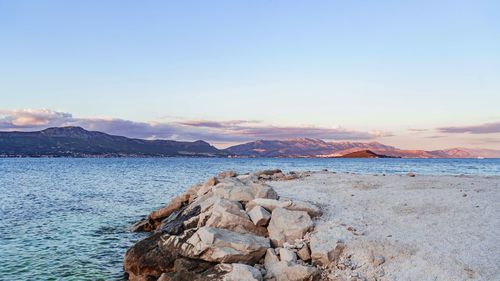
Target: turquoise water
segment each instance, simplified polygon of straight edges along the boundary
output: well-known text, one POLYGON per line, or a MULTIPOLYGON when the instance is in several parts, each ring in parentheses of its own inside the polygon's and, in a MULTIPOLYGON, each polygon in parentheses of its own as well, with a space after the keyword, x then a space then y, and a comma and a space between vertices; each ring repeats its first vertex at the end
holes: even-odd
POLYGON ((192 158, 146 158, 75 159, 65 158, 39 159, 26 158, 22 159, 0 159, 0 280, 123 280, 122 259, 127 248, 145 235, 129 232, 128 227, 152 210, 163 205, 173 196, 189 186, 221 171, 230 169, 240 172, 245 172, 277 167, 286 170, 319 170, 324 168, 339 172, 374 173, 406 173, 410 171, 420 174, 471 174, 500 175, 500 159, 275 159, 228 159, 192 158))

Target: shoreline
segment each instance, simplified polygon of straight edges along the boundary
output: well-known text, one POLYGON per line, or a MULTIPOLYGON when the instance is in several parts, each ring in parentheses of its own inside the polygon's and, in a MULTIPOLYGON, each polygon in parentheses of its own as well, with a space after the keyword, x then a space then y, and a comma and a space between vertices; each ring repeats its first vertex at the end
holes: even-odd
MULTIPOLYGON (((181 272, 192 270, 200 272, 191 280, 233 280, 234 276, 246 273, 250 278, 241 280, 429 280, 491 280, 500 276, 500 270, 495 266, 499 263, 500 211, 494 204, 499 200, 500 176, 454 175, 385 175, 321 172, 286 174, 276 171, 237 176, 234 172, 222 173, 201 185, 193 186, 162 209, 152 212, 146 219, 133 226, 137 230, 157 231, 149 237, 135 244, 125 255, 125 269, 130 280, 177 280, 181 272), (227 237, 227 230, 236 235, 254 235, 268 239, 260 249, 227 258, 220 259, 221 249, 216 245, 192 239, 194 233, 227 237), (280 243, 276 243, 276 222, 280 221, 277 208, 285 213, 282 219, 305 210, 314 225, 304 227, 298 238, 280 243), (259 224, 251 218, 257 205, 260 212, 268 212, 268 221, 259 224), (267 190, 263 197, 244 193, 254 187, 267 190), (203 196, 203 201, 220 198, 208 204, 200 203, 202 210, 194 211, 193 207, 203 196), (193 244, 204 249, 198 251, 188 250, 193 244), (295 276, 288 276, 285 272, 297 270, 295 276), (169 255, 170 262, 165 263, 165 255, 169 255), (173 261, 177 258, 183 260, 182 264, 173 261), (163 264, 158 264, 158 258, 163 259, 163 264), (292 202, 277 206, 271 205, 292 202)), ((284 225, 280 225, 282 233, 288 231, 284 225)))

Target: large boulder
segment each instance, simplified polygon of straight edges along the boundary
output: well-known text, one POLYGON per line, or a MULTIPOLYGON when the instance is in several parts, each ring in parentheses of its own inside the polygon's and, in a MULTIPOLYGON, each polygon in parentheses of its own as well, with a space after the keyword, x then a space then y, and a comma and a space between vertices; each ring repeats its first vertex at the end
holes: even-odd
POLYGON ((244 264, 234 263, 230 265, 228 265, 228 267, 229 273, 225 274, 223 280, 226 281, 262 281, 263 278, 261 272, 257 269, 251 266, 244 264))
POLYGON ((250 201, 254 199, 254 195, 249 187, 245 185, 238 181, 225 181, 218 184, 212 188, 212 192, 217 196, 226 199, 235 201, 246 202, 250 201))
POLYGON ((220 199, 215 202, 211 210, 211 214, 204 226, 227 229, 236 232, 244 234, 247 233, 251 233, 262 236, 267 236, 267 230, 265 227, 257 226, 251 221, 249 215, 242 209, 242 205, 238 202, 234 201, 230 201, 225 199, 220 199))
POLYGON ((283 208, 277 208, 273 210, 268 228, 269 233, 269 237, 273 245, 281 247, 284 242, 293 243, 297 239, 302 239, 305 234, 312 229, 314 225, 310 217, 306 212, 302 211, 293 211, 287 210, 283 208))
POLYGON ((192 245, 188 252, 189 257, 198 258, 212 262, 237 263, 256 263, 264 256, 266 249, 270 247, 270 243, 268 238, 263 237, 251 234, 242 234, 224 229, 206 227, 202 227, 196 231, 192 237, 187 240, 187 244, 192 245))
POLYGON ((144 281, 155 280, 160 277, 161 274, 171 269, 176 258, 177 258, 177 254, 165 248, 160 245, 162 234, 160 233, 156 233, 151 236, 140 241, 127 250, 124 259, 124 270, 130 281, 144 281))

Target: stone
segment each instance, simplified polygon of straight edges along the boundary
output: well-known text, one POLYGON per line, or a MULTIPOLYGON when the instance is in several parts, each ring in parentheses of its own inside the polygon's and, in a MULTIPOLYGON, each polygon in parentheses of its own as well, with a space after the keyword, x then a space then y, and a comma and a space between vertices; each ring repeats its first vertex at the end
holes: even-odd
POLYGON ((248 265, 236 263, 232 263, 234 264, 231 264, 231 271, 225 275, 224 274, 223 280, 226 281, 262 281, 262 275, 260 271, 258 269, 248 265))
POLYGON ((263 208, 259 206, 255 206, 255 207, 251 209, 248 213, 249 216, 253 223, 257 226, 267 226, 271 218, 271 214, 266 210, 263 208))
POLYGON ((273 210, 268 228, 269 233, 269 237, 271 241, 274 246, 282 246, 284 242, 294 243, 295 239, 301 239, 306 233, 312 229, 314 225, 310 217, 306 212, 302 211, 293 211, 287 210, 283 208, 277 208, 273 210))
POLYGON ((292 205, 292 201, 279 201, 274 199, 262 198, 256 198, 246 204, 246 209, 249 210, 256 206, 260 206, 271 212, 276 208, 285 208, 292 205))
POLYGON ((156 233, 138 242, 126 251, 124 259, 124 270, 129 281, 139 281, 148 280, 148 278, 158 279, 162 273, 171 269, 177 256, 174 252, 171 252, 160 246, 162 233, 156 233))
POLYGON ((246 202, 250 201, 254 199, 254 195, 251 191, 250 188, 240 183, 230 182, 222 182, 213 187, 212 190, 214 194, 222 198, 235 201, 246 202))
POLYGON ((237 173, 233 171, 222 171, 224 172, 220 172, 217 176, 217 178, 222 179, 234 177, 238 176, 237 175, 237 173))
POLYGON ((267 273, 265 279, 269 280, 273 278, 277 281, 299 281, 314 280, 319 277, 319 271, 315 267, 293 263, 295 262, 278 261, 276 256, 269 251, 266 255, 265 261, 265 266, 267 273))
POLYGON ((416 175, 415 174, 410 172, 411 173, 407 173, 407 176, 410 177, 415 177, 416 175))
POLYGON ((312 235, 310 244, 311 250, 311 257, 313 264, 321 265, 323 266, 337 260, 345 247, 345 245, 342 241, 338 240, 337 242, 331 241, 326 242, 320 239, 314 235, 312 235))
POLYGON ((172 199, 169 204, 162 208, 154 211, 149 214, 148 217, 151 220, 160 220, 167 217, 172 213, 177 210, 181 208, 184 202, 185 202, 181 196, 177 196, 172 199))
POLYGON ((213 262, 236 263, 240 262, 245 263, 256 263, 263 257, 270 245, 269 239, 267 238, 251 234, 242 234, 224 229, 205 227, 200 228, 188 239, 187 244, 192 245, 188 252, 189 257, 194 258, 199 258, 206 261, 213 262))
POLYGON ((304 261, 308 261, 311 260, 311 254, 308 246, 306 245, 305 245, 297 251, 297 255, 300 259, 304 261))
POLYGON ((268 233, 266 227, 257 226, 251 221, 249 216, 242 208, 241 204, 236 201, 232 201, 224 199, 220 199, 215 202, 212 208, 210 217, 206 220, 205 226, 212 227, 227 229, 233 231, 244 234, 247 233, 251 233, 262 236, 267 236, 268 233))
POLYGON ((273 176, 273 175, 278 173, 282 173, 283 172, 279 169, 270 169, 268 170, 264 170, 256 172, 255 175, 256 176, 259 178, 262 178, 264 176, 273 176))
POLYGON ((274 189, 270 186, 265 184, 259 183, 255 183, 251 185, 251 191, 253 194, 255 199, 256 198, 262 198, 273 199, 277 200, 279 198, 278 195, 274 189))
POLYGON ((248 210, 252 209, 255 206, 260 206, 272 212, 276 208, 283 208, 288 210, 299 211, 304 211, 308 213, 312 217, 321 216, 321 210, 316 206, 310 203, 303 201, 297 201, 285 200, 281 201, 273 199, 263 198, 257 198, 247 203, 246 208, 248 210))
POLYGON ((170 272, 163 273, 157 281, 205 281, 222 280, 224 273, 218 270, 216 266, 212 263, 200 260, 196 260, 185 258, 179 258, 175 260, 173 268, 170 272))
POLYGON ((322 213, 320 209, 316 206, 310 203, 303 201, 294 200, 290 206, 284 207, 289 210, 300 211, 304 211, 308 213, 311 217, 316 217, 321 215, 322 213))
MULTIPOLYGON (((173 235, 177 235, 182 233, 185 229, 185 222, 194 217, 199 215, 201 207, 197 206, 191 209, 187 208, 187 206, 173 212, 169 217, 168 217, 162 221, 159 228, 161 233, 167 233, 173 235)), ((190 226, 193 227, 195 226, 190 226)))
POLYGON ((377 255, 372 258, 372 262, 374 266, 379 266, 385 262, 385 258, 383 256, 377 255))
POLYGON ((279 248, 279 252, 280 258, 281 261, 290 262, 295 262, 297 261, 297 257, 296 253, 288 249, 284 248, 279 248))

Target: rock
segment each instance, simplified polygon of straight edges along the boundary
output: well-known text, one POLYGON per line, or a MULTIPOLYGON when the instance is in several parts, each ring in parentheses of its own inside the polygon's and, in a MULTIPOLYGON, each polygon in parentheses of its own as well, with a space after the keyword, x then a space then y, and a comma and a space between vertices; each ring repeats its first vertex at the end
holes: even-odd
POLYGON ((203 195, 204 195, 210 191, 211 191, 212 187, 218 184, 219 182, 219 180, 215 177, 211 177, 213 178, 209 178, 198 190, 196 195, 199 197, 203 195))
MULTIPOLYGON (((177 210, 168 217, 161 222, 160 228, 160 232, 175 235, 181 234, 185 230, 185 226, 184 222, 200 214, 201 207, 197 206, 192 209, 187 208, 187 206, 178 210, 177 210)), ((197 225, 193 225, 193 227, 197 225)))
POLYGON ((193 258, 199 258, 207 261, 214 262, 235 263, 239 262, 246 263, 256 263, 263 257, 270 245, 269 239, 251 234, 242 234, 228 230, 208 227, 201 227, 192 237, 188 239, 187 243, 193 246, 188 252, 189 256, 193 258))
POLYGON ((260 178, 264 176, 272 176, 277 173, 281 173, 283 172, 279 169, 268 169, 270 170, 265 170, 256 172, 255 175, 256 176, 259 178, 260 178))
POLYGON ((278 246, 282 246, 284 242, 294 243, 295 239, 302 239, 306 232, 310 231, 314 226, 312 221, 310 217, 306 212, 302 211, 293 211, 287 210, 283 208, 277 208, 273 210, 268 228, 269 233, 269 237, 273 245, 278 246))
POLYGON ((297 255, 300 259, 304 261, 308 261, 311 260, 311 254, 308 246, 306 245, 305 245, 297 251, 297 255))
POLYGON ((292 201, 279 201, 274 199, 260 198, 256 198, 246 204, 246 209, 249 210, 256 206, 260 206, 271 212, 276 208, 285 208, 292 205, 292 201))
POLYGON ((321 215, 322 213, 320 209, 316 206, 310 203, 304 201, 300 201, 294 200, 290 206, 284 207, 289 210, 300 211, 304 211, 308 213, 311 217, 316 217, 321 215))
POLYGON ((314 280, 319 277, 319 271, 314 267, 303 265, 298 264, 291 262, 281 261, 276 262, 269 262, 265 264, 267 272, 266 280, 273 278, 277 281, 301 281, 314 280))
POLYGON ((250 218, 242 208, 241 203, 224 199, 220 199, 215 202, 212 208, 210 217, 208 219, 205 224, 205 226, 212 227, 221 228, 233 231, 244 234, 247 233, 251 233, 262 236, 267 236, 267 230, 265 227, 257 226, 250 220, 250 218))
POLYGON ((175 262, 172 271, 167 272, 162 274, 158 280, 159 281, 205 281, 222 280, 224 273, 216 269, 216 266, 212 263, 200 260, 196 260, 185 258, 179 258, 175 260, 175 262))
POLYGON ((284 248, 280 248, 279 251, 280 259, 281 261, 290 262, 295 262, 297 261, 297 257, 296 253, 288 249, 284 248))
POLYGON ((379 256, 375 256, 372 258, 372 262, 374 266, 378 266, 384 263, 385 262, 385 258, 383 256, 377 255, 379 256))
POLYGON ((231 264, 231 271, 224 276, 223 280, 226 281, 262 281, 262 275, 260 271, 258 269, 248 265, 236 263, 232 263, 234 264, 231 264))
POLYGON ((265 226, 269 223, 271 216, 271 215, 268 211, 263 208, 259 206, 255 206, 255 207, 251 209, 248 213, 249 216, 253 223, 258 226, 265 226))
POLYGON ((331 241, 326 242, 313 235, 311 238, 310 247, 311 245, 311 258, 313 263, 319 265, 326 265, 338 259, 344 248, 345 244, 340 240, 334 243, 331 241))
POLYGON ((299 211, 306 211, 309 215, 313 217, 321 215, 320 209, 316 206, 310 203, 303 201, 292 201, 288 200, 284 201, 280 201, 273 199, 261 198, 257 198, 247 203, 246 208, 248 210, 252 209, 255 206, 260 206, 272 212, 276 208, 283 208, 288 210, 299 211))
POLYGON ((410 172, 411 173, 407 173, 407 176, 410 177, 415 177, 416 175, 415 174, 410 172))
POLYGON ((147 218, 145 218, 136 223, 131 227, 131 231, 136 232, 147 232, 154 231, 155 229, 155 227, 151 221, 147 218))
POLYGON ((222 179, 234 177, 238 176, 237 175, 237 173, 233 171, 222 171, 224 172, 220 172, 217 176, 217 178, 222 179))
POLYGON ((155 279, 159 278, 162 273, 171 269, 177 256, 175 253, 171 252, 160 246, 162 233, 156 233, 138 242, 130 248, 127 251, 124 258, 124 270, 130 281, 141 281, 153 278, 155 279))
POLYGON ((273 199, 277 200, 279 198, 277 193, 276 192, 271 186, 259 183, 255 183, 251 185, 251 191, 253 194, 255 199, 256 198, 262 198, 273 199))
POLYGON ((214 194, 222 198, 235 201, 246 202, 250 201, 254 199, 254 195, 248 187, 240 183, 232 182, 222 182, 213 187, 212 190, 214 194))
POLYGON ((185 202, 181 196, 177 196, 172 199, 168 205, 160 209, 154 211, 149 214, 148 217, 149 219, 154 220, 161 219, 167 217, 172 213, 182 207, 183 203, 185 202))

